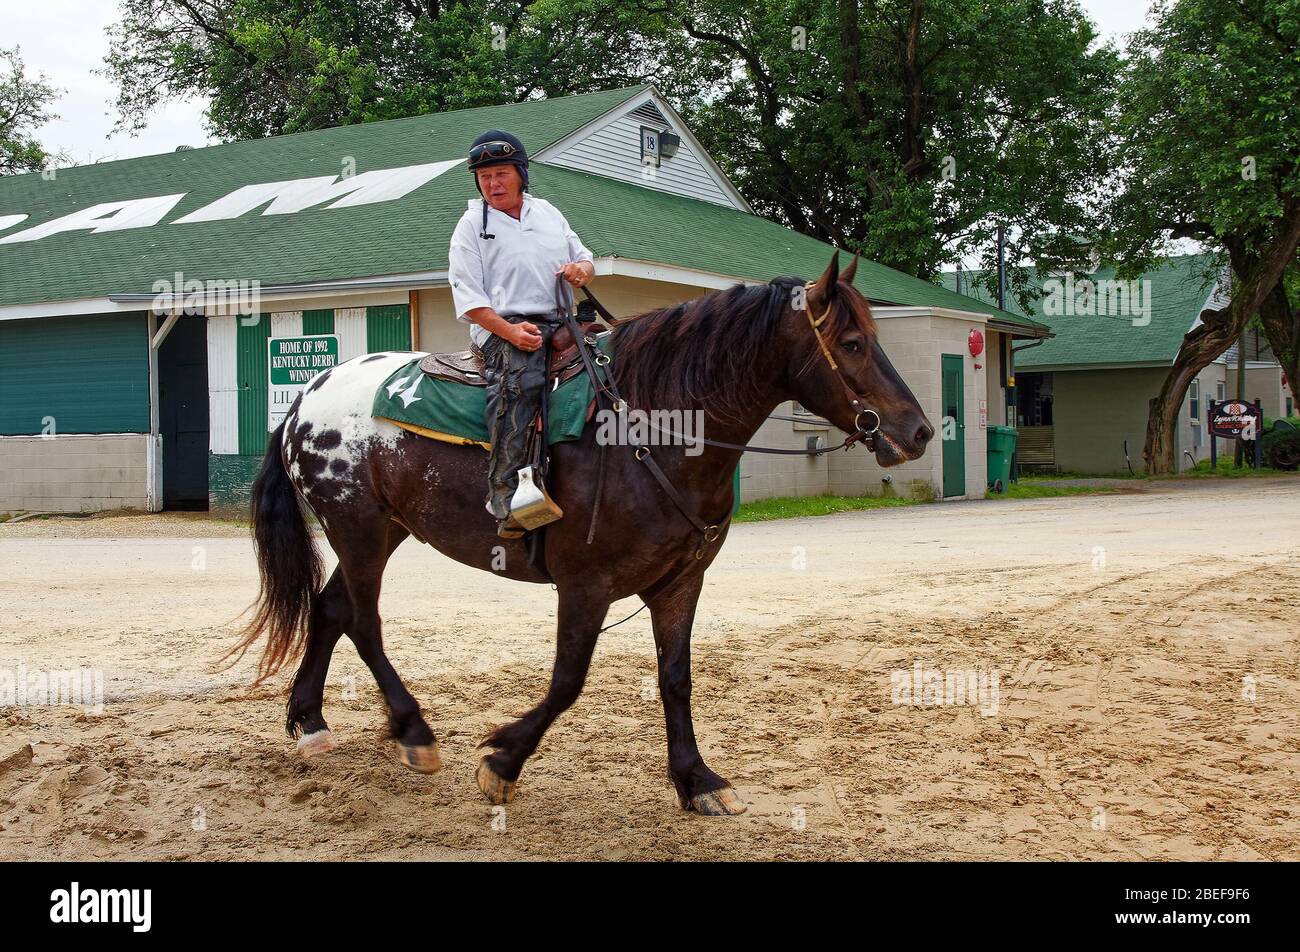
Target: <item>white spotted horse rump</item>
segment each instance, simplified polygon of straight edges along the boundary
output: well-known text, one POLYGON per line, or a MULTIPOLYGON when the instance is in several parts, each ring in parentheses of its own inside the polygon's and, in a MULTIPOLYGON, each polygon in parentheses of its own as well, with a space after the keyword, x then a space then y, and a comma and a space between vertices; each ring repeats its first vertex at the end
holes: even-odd
POLYGON ((379 447, 395 448, 405 432, 392 423, 372 416, 372 406, 376 388, 398 368, 419 357, 412 352, 381 352, 351 359, 314 377, 286 417, 283 441, 283 459, 288 475, 304 496, 325 499, 345 499, 354 491, 356 483, 351 471, 379 447))

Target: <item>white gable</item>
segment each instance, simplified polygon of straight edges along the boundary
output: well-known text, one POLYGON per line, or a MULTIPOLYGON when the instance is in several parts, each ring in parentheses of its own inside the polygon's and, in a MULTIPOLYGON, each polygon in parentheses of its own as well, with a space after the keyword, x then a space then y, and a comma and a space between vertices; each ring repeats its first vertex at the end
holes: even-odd
POLYGON ((537 161, 590 173, 645 187, 748 212, 752 210, 676 114, 651 88, 533 156, 537 161), (641 127, 674 133, 680 137, 680 144, 674 156, 661 158, 659 166, 647 168, 642 162, 641 127))

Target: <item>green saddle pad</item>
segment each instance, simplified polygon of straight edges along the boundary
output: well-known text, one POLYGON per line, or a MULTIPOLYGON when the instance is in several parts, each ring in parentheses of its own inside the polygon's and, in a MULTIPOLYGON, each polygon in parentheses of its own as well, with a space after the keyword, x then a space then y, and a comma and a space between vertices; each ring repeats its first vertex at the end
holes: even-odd
MULTIPOLYGON (((486 444, 490 441, 486 423, 486 389, 433 378, 418 369, 422 355, 413 359, 386 378, 376 391, 372 411, 373 415, 425 431, 431 436, 443 435, 486 444)), ((563 383, 549 393, 548 444, 580 439, 586 422, 586 414, 594 395, 594 387, 584 371, 563 383)), ((601 351, 608 347, 608 334, 599 339, 601 351)))

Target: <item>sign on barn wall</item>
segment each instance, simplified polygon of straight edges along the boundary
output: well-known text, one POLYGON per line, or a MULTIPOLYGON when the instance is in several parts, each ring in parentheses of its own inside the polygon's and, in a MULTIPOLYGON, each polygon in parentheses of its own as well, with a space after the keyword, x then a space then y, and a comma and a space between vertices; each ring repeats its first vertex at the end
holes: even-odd
POLYGON ((269 384, 268 407, 268 433, 278 427, 305 386, 318 374, 337 366, 339 362, 339 340, 337 335, 317 335, 268 339, 268 362, 269 384))

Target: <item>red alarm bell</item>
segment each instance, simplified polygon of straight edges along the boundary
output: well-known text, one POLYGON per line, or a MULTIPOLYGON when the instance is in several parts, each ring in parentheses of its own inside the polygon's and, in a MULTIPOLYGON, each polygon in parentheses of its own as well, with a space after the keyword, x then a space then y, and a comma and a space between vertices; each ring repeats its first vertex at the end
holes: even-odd
POLYGON ((981 332, 977 329, 972 329, 968 336, 968 347, 972 357, 977 357, 984 351, 984 338, 981 332))

